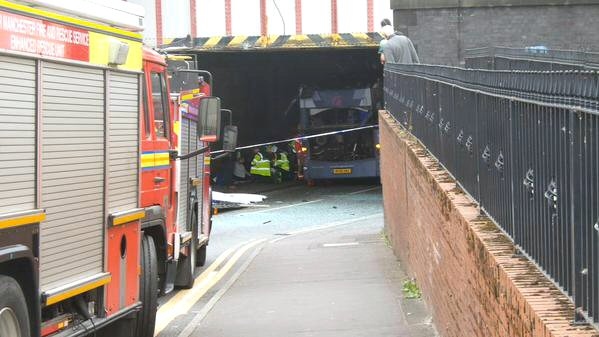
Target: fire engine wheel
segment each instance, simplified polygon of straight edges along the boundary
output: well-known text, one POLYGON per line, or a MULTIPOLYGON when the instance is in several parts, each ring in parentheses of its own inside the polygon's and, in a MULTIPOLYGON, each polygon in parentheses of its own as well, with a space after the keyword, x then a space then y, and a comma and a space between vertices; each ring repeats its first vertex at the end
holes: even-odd
POLYGON ((13 278, 5 276, 0 276, 0 336, 23 337, 30 337, 29 316, 26 302, 22 291, 19 285, 13 278))
POLYGON ((196 265, 197 267, 201 267, 205 265, 206 259, 207 249, 207 245, 205 244, 199 248, 197 249, 196 256, 196 265))
POLYGON ((198 224, 197 207, 194 207, 191 219, 192 236, 191 243, 188 249, 188 256, 181 256, 178 263, 175 285, 184 289, 189 289, 193 287, 195 279, 195 268, 197 264, 197 232, 199 228, 198 224))
POLYGON ((157 310, 158 280, 158 267, 156 249, 152 236, 144 235, 142 239, 141 266, 142 272, 140 286, 140 300, 142 303, 142 308, 137 317, 137 330, 136 337, 153 337, 157 310))
POLYGON ((195 236, 191 239, 191 243, 189 249, 189 256, 181 256, 178 263, 177 273, 175 285, 184 289, 188 289, 192 288, 195 280, 196 253, 197 240, 195 236))

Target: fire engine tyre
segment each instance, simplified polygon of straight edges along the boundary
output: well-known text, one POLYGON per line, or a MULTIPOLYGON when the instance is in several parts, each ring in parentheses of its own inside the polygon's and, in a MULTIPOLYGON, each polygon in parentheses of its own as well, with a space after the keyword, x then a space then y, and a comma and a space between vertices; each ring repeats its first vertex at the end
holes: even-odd
POLYGON ((25 298, 21 288, 14 278, 6 276, 0 276, 0 336, 23 337, 30 337, 29 316, 25 298))
POLYGON ((195 279, 195 273, 197 250, 197 230, 199 230, 197 222, 197 208, 194 208, 192 215, 192 236, 191 243, 189 249, 189 256, 181 256, 178 263, 177 270, 175 285, 184 289, 190 289, 193 287, 195 279))
POLYGON ((185 257, 180 257, 179 262, 176 280, 176 286, 180 287, 184 289, 188 289, 192 288, 195 280, 196 253, 197 240, 194 235, 191 241, 191 245, 189 248, 190 255, 185 257))
POLYGON ((197 249, 196 256, 196 267, 201 267, 205 265, 206 259, 207 249, 207 245, 205 244, 199 248, 197 249))
POLYGON ((135 337, 153 337, 154 333, 155 323, 157 311, 158 281, 158 268, 156 248, 154 240, 151 236, 144 235, 142 239, 141 264, 142 272, 140 286, 140 300, 142 303, 142 308, 137 317, 137 330, 135 337))

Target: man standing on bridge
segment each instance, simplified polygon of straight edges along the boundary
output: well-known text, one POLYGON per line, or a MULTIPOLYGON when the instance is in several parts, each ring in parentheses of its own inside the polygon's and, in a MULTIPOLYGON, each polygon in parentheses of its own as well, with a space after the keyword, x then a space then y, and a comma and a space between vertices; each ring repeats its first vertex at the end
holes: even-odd
POLYGON ((387 39, 387 43, 382 46, 385 62, 392 63, 411 64, 420 63, 417 53, 410 39, 398 31, 396 33, 391 25, 385 25, 382 29, 382 35, 387 39))
MULTIPOLYGON (((381 64, 385 65, 385 57, 383 52, 383 48, 386 43, 388 42, 386 38, 383 38, 380 42, 378 52, 380 59, 381 64)), ((381 22, 381 29, 384 27, 388 25, 390 26, 392 25, 391 21, 387 18, 384 18, 381 22)))

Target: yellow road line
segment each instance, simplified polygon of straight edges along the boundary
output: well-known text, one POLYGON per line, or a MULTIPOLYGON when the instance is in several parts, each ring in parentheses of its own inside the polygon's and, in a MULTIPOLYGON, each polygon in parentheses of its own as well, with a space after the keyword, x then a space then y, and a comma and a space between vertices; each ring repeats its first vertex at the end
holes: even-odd
POLYGON ((183 290, 179 292, 158 310, 154 337, 156 336, 174 320, 178 316, 186 313, 217 283, 224 277, 247 250, 266 240, 262 239, 249 242, 239 248, 233 248, 228 250, 219 256, 218 259, 195 280, 193 289, 183 290), (219 271, 214 271, 235 249, 235 253, 219 271))
POLYGON ((195 279, 194 283, 194 287, 192 289, 184 290, 180 291, 167 301, 167 302, 160 306, 157 312, 156 331, 162 330, 165 327, 159 328, 161 325, 167 326, 161 322, 169 318, 169 314, 178 304, 187 293, 191 291, 197 287, 206 280, 211 277, 215 269, 219 267, 234 251, 238 247, 232 247, 224 252, 207 268, 195 279))

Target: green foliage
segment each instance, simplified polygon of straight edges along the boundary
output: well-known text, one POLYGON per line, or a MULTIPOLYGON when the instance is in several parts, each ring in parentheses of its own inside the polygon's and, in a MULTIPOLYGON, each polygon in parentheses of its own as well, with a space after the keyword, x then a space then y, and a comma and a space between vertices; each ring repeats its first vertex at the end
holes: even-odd
POLYGON ((391 244, 390 239, 385 229, 384 228, 381 232, 381 235, 383 240, 385 244, 388 248, 391 248, 391 244))
POLYGON ((403 286, 403 291, 406 298, 411 299, 417 299, 421 298, 421 292, 418 286, 415 282, 414 280, 410 279, 404 281, 403 286))

